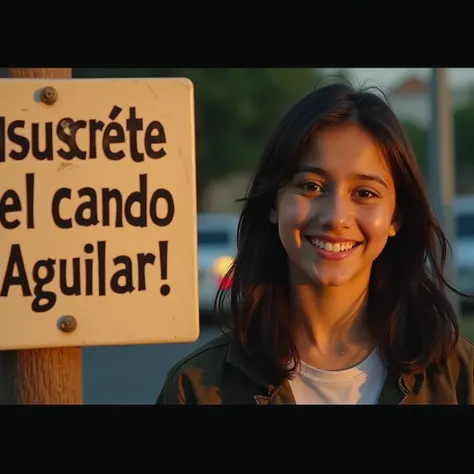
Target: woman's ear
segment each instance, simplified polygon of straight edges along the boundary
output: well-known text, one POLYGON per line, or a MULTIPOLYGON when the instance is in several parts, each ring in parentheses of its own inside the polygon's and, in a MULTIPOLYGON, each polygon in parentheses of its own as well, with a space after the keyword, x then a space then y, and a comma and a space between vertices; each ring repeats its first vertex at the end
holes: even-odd
POLYGON ((389 230, 389 237, 394 237, 398 232, 401 226, 402 219, 400 214, 397 212, 395 215, 389 230))

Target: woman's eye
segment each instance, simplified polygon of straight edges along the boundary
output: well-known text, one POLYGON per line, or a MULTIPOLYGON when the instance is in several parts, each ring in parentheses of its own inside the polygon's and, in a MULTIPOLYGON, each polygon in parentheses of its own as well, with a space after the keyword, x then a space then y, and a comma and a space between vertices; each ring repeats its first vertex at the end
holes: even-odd
POLYGON ((361 198, 369 198, 377 196, 371 191, 365 189, 361 189, 356 191, 357 196, 361 198))
POLYGON ((300 185, 305 191, 310 192, 318 192, 322 191, 322 187, 317 184, 313 182, 305 182, 300 185))

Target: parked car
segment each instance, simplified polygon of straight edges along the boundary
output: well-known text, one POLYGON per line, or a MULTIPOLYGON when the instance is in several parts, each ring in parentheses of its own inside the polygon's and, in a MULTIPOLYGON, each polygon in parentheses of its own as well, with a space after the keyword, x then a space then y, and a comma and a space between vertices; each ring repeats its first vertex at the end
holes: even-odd
MULTIPOLYGON (((235 214, 219 213, 199 213, 197 218, 198 236, 198 272, 199 294, 199 303, 202 321, 207 320, 214 307, 214 303, 218 288, 225 277, 232 263, 236 253, 237 229, 239 216, 235 214)), ((230 284, 229 280, 226 284, 230 284)))
MULTIPOLYGON (((453 246, 453 253, 457 269, 458 279, 457 285, 461 291, 474 295, 474 195, 460 195, 455 199, 454 208, 454 213, 456 220, 456 239, 453 246)), ((464 304, 468 301, 461 301, 464 304)))

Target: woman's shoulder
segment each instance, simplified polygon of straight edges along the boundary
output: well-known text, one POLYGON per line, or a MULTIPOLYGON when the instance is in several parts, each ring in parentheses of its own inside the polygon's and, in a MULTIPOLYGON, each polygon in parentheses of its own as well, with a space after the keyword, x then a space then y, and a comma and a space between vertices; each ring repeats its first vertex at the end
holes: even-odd
POLYGON ((173 365, 167 374, 166 379, 156 404, 211 404, 215 405, 230 404, 256 404, 256 398, 261 392, 267 394, 272 387, 260 373, 248 357, 246 352, 241 345, 236 334, 231 331, 215 338, 200 347, 173 365))
POLYGON ((418 403, 439 404, 443 404, 474 405, 474 344, 464 337, 460 335, 455 346, 448 357, 445 365, 434 371, 430 370, 426 375, 428 379, 421 389, 418 403))
POLYGON ((179 375, 184 373, 190 376, 196 371, 209 371, 212 367, 219 366, 224 362, 229 349, 231 338, 228 333, 224 333, 203 344, 183 358, 176 362, 170 369, 167 374, 167 379, 175 382, 179 375))
POLYGON ((218 387, 221 377, 229 349, 231 338, 227 332, 202 345, 183 358, 176 362, 170 369, 166 375, 165 381, 156 403, 159 404, 190 404, 194 403, 193 398, 195 398, 204 386, 207 387, 207 394, 209 394, 209 387, 218 387))
POLYGON ((467 367, 474 368, 474 343, 465 337, 461 335, 459 335, 457 342, 455 346, 448 359, 448 363, 453 366, 459 368, 463 367, 467 367))

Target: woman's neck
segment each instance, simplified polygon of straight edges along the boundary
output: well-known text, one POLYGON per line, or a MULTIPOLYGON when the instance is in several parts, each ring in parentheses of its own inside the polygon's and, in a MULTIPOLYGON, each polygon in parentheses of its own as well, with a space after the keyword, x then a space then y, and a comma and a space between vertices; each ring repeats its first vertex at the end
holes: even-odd
MULTIPOLYGON (((355 360, 361 357, 365 357, 373 348, 371 337, 367 327, 366 318, 366 305, 368 290, 368 281, 356 282, 338 287, 319 287, 311 283, 295 285, 291 291, 291 298, 294 315, 294 337, 301 358, 307 362, 321 358, 330 357, 337 357, 345 354, 355 360)), ((328 365, 334 365, 331 360, 328 365)))

